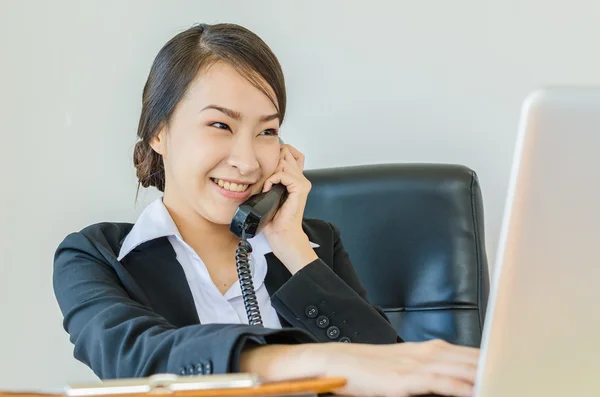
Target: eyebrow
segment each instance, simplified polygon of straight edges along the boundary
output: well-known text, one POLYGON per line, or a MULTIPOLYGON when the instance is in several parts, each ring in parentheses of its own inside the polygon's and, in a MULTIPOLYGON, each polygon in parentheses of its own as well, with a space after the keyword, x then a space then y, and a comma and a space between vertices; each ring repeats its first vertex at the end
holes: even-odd
MULTIPOLYGON (((209 105, 200 110, 203 111, 209 109, 213 109, 221 112, 233 119, 238 121, 242 119, 242 115, 240 112, 236 111, 230 109, 215 105, 209 105)), ((275 119, 279 119, 279 115, 277 112, 276 114, 260 116, 260 122, 265 122, 270 121, 275 119)))

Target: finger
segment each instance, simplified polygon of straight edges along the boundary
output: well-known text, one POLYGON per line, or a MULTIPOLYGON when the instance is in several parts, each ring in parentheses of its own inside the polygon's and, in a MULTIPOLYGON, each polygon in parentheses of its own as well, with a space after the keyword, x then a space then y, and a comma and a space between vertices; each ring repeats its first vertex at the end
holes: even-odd
POLYGON ((284 171, 285 163, 283 156, 283 153, 282 153, 277 166, 274 172, 273 173, 281 172, 284 171))
POLYGON ((473 365, 477 365, 479 361, 480 355, 480 350, 475 348, 471 348, 462 346, 452 346, 451 344, 450 348, 441 351, 438 357, 442 360, 451 362, 472 364, 473 365))
POLYGON ((432 362, 422 365, 422 369, 426 372, 443 376, 447 376, 467 382, 473 384, 475 381, 477 370, 477 366, 469 363, 460 363, 452 362, 454 363, 442 362, 432 362))
POLYGON ((266 192, 270 190, 274 184, 282 183, 282 173, 283 172, 279 171, 269 177, 265 182, 263 186, 263 192, 266 192))
POLYGON ((263 189, 263 191, 267 191, 275 184, 282 184, 286 186, 292 185, 295 181, 295 178, 291 177, 290 174, 283 171, 279 171, 270 176, 265 182, 263 189))
POLYGON ((277 180, 272 178, 266 180, 263 186, 263 190, 261 191, 265 192, 269 191, 274 183, 274 182, 272 181, 277 180))
POLYGON ((297 164, 289 153, 285 154, 285 158, 280 159, 277 167, 275 172, 287 172, 292 173, 296 177, 300 179, 306 179, 301 169, 298 168, 297 164))
POLYGON ((287 187, 288 193, 293 193, 302 190, 303 185, 302 180, 290 172, 281 171, 275 173, 266 180, 263 189, 263 193, 271 189, 272 185, 280 183, 287 187))
POLYGON ((411 376, 408 381, 407 387, 409 395, 417 395, 432 394, 456 397, 472 397, 474 386, 468 382, 463 381, 455 378, 431 374, 415 374, 415 376, 411 376))
POLYGON ((291 145, 287 144, 285 146, 291 154, 299 168, 302 170, 304 169, 305 157, 303 153, 302 153, 291 145))
POLYGON ((298 169, 294 159, 290 159, 289 155, 288 153, 287 158, 281 158, 275 171, 272 176, 267 179, 263 185, 263 192, 270 190, 271 186, 276 183, 282 183, 280 178, 278 175, 277 178, 278 182, 273 182, 276 175, 283 173, 288 173, 292 174, 292 178, 295 178, 299 181, 306 179, 303 174, 301 170, 298 169))
POLYGON ((294 157, 290 151, 286 151, 283 160, 293 169, 300 171, 303 169, 298 165, 298 160, 294 157))
POLYGON ((438 360, 461 363, 470 363, 475 365, 478 363, 480 354, 480 349, 471 347, 451 344, 442 340, 430 340, 425 342, 414 344, 412 348, 417 348, 423 356, 438 360))

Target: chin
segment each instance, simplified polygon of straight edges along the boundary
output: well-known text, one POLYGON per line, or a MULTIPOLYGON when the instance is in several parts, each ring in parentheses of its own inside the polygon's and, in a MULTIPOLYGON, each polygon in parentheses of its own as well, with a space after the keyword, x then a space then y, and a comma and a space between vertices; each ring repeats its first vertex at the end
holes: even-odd
POLYGON ((205 208, 198 211, 199 214, 211 223, 219 225, 229 225, 231 222, 235 213, 235 208, 230 209, 232 210, 227 210, 223 208, 217 210, 213 209, 205 208))

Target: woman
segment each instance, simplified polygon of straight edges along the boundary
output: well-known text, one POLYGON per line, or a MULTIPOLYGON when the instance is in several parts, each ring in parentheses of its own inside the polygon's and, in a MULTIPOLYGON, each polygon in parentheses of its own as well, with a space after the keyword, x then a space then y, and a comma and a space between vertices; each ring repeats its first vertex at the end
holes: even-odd
POLYGON ((281 144, 277 134, 286 111, 286 93, 281 66, 267 45, 253 33, 235 24, 197 25, 173 37, 157 55, 145 86, 134 161, 141 186, 154 186, 165 194, 146 208, 134 225, 125 223, 99 223, 67 236, 55 252, 54 288, 77 359, 89 366, 101 379, 148 376, 155 373, 202 374, 252 371, 267 381, 309 376, 345 376, 349 381, 342 394, 399 396, 435 393, 451 396, 470 396, 479 350, 439 342, 403 343, 381 310, 369 303, 342 244, 337 228, 326 222, 302 219, 310 184, 303 174, 304 156, 291 145, 281 144), (265 327, 249 325, 234 263, 238 238, 228 228, 237 206, 249 197, 280 183, 286 187, 289 197, 263 232, 250 239, 253 282, 265 327))

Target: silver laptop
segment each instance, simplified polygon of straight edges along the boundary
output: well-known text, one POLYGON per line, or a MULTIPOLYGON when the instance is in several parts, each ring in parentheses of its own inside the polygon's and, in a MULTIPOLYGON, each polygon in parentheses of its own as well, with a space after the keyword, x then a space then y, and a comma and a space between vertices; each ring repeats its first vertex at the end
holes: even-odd
POLYGON ((600 87, 594 88, 557 88, 541 90, 530 95, 524 102, 497 258, 494 265, 488 314, 483 334, 481 359, 476 385, 475 397, 600 397, 600 87))

